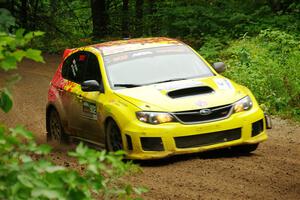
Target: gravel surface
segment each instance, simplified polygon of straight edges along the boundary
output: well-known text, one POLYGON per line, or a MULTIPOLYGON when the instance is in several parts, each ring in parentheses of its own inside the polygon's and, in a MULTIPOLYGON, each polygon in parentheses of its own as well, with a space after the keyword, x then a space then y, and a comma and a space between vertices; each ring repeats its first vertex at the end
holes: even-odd
MULTIPOLYGON (((269 136, 269 140, 261 145, 253 154, 247 155, 238 155, 226 150, 209 152, 190 155, 183 155, 157 161, 137 162, 142 167, 142 172, 128 178, 133 184, 146 186, 150 191, 144 195, 145 199, 244 199, 269 199, 300 200, 300 124, 277 118, 273 118, 273 124, 274 128, 268 132, 269 136)), ((26 60, 20 65, 18 70, 8 74, 19 73, 23 78, 13 88, 14 106, 11 112, 7 114, 0 113, 0 122, 3 122, 10 126, 14 126, 17 124, 23 124, 30 130, 34 132, 39 143, 45 143, 45 106, 47 102, 47 91, 49 83, 60 61, 60 57, 52 55, 45 55, 46 64, 36 63, 26 60)), ((74 161, 66 156, 65 152, 70 148, 68 147, 55 146, 51 155, 54 161, 60 164, 70 167, 76 167, 74 161)), ((7 73, 0 72, 0 84, 3 85, 4 80, 8 78, 7 73)))

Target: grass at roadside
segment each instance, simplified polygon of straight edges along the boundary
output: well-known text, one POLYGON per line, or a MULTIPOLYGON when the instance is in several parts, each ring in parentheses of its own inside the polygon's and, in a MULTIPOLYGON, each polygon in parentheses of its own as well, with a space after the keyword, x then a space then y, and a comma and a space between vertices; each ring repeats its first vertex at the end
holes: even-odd
POLYGON ((299 63, 300 59, 300 43, 298 37, 282 31, 274 30, 262 30, 260 34, 254 37, 244 37, 240 39, 230 41, 225 45, 215 38, 208 40, 200 50, 202 55, 212 62, 219 60, 223 61, 228 65, 228 70, 224 75, 243 85, 247 86, 255 95, 262 107, 269 113, 292 118, 300 122, 300 67, 299 63))

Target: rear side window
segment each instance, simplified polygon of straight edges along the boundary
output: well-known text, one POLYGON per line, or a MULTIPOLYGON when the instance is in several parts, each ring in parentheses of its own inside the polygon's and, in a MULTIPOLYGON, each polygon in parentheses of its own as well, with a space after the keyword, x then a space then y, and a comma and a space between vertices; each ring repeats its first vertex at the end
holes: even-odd
POLYGON ((83 81, 83 77, 88 58, 86 52, 77 52, 72 55, 65 60, 62 67, 62 77, 73 82, 79 83, 79 84, 83 81))

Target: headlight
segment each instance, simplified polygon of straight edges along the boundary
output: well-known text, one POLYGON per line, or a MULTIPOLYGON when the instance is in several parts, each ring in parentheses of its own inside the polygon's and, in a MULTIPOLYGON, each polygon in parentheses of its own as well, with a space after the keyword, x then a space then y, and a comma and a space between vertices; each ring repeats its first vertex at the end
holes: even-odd
POLYGON ((147 123, 154 124, 158 124, 170 122, 175 122, 176 120, 171 114, 162 112, 154 112, 140 111, 142 112, 137 112, 136 115, 139 121, 141 121, 147 123))
POLYGON ((234 111, 235 113, 249 110, 252 108, 253 104, 250 97, 248 96, 247 96, 234 103, 234 111))

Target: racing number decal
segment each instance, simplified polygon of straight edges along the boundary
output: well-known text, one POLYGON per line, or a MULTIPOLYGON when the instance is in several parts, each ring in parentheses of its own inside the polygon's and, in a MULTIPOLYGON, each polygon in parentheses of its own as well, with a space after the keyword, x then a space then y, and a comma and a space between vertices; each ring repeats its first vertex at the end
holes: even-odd
POLYGON ((98 116, 97 118, 97 107, 95 103, 91 103, 91 102, 84 101, 83 104, 83 111, 84 117, 95 120, 97 120, 98 116))
POLYGON ((76 77, 77 75, 78 67, 75 59, 73 59, 71 66, 73 76, 76 77))
POLYGON ((86 102, 83 102, 83 111, 86 112, 94 114, 98 113, 97 112, 96 104, 88 102, 84 101, 86 102))

